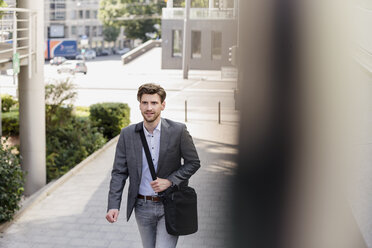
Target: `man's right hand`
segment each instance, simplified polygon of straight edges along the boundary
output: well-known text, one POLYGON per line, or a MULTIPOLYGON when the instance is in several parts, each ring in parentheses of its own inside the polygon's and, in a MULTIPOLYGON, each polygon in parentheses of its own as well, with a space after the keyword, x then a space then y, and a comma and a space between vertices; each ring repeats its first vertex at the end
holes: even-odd
POLYGON ((112 223, 116 222, 119 214, 119 210, 117 209, 111 209, 107 212, 106 216, 106 220, 107 218, 108 222, 112 223))

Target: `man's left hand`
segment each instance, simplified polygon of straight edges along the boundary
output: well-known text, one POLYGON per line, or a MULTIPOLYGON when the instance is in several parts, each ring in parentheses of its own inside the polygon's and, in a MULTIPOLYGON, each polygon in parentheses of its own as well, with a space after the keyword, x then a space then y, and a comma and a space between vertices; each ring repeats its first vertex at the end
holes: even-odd
POLYGON ((156 180, 151 182, 151 186, 156 193, 157 193, 161 192, 165 190, 172 185, 172 182, 167 179, 157 178, 156 180))

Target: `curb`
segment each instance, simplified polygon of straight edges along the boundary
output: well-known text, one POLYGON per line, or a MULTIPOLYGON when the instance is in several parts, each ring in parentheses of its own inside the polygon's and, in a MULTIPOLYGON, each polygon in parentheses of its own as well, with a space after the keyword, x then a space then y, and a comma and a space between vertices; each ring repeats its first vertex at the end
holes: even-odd
POLYGON ((90 162, 103 152, 110 146, 118 141, 119 135, 109 141, 101 148, 89 156, 77 165, 64 175, 55 181, 53 181, 43 187, 38 191, 26 199, 22 204, 21 208, 14 214, 13 219, 0 225, 0 233, 2 233, 12 224, 24 214, 27 210, 31 208, 37 203, 43 200, 54 192, 58 188, 76 174, 90 162))

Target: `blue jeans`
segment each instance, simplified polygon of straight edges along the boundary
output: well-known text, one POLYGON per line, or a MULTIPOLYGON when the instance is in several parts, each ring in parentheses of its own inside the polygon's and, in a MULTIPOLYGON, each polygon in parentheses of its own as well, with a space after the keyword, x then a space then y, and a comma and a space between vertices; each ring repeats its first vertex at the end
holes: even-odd
POLYGON ((164 209, 162 202, 155 202, 148 200, 141 199, 137 199, 135 206, 135 214, 136 220, 139 230, 141 237, 142 243, 144 248, 175 248, 177 244, 178 236, 174 236, 167 233, 165 224, 164 209))

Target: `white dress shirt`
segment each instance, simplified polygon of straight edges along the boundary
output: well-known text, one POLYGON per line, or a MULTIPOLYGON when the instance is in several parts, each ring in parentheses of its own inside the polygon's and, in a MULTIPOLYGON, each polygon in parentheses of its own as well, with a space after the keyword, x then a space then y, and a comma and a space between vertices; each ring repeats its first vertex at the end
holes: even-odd
MULTIPOLYGON (((159 155, 160 145, 161 123, 161 119, 160 121, 155 129, 154 128, 153 134, 150 134, 147 130, 143 124, 143 128, 144 132, 146 138, 151 155, 153 162, 155 170, 156 172, 157 170, 159 155)), ((156 194, 149 183, 153 181, 149 167, 144 149, 142 146, 142 172, 141 181, 139 189, 139 194, 147 196, 150 195, 158 195, 156 194)))

